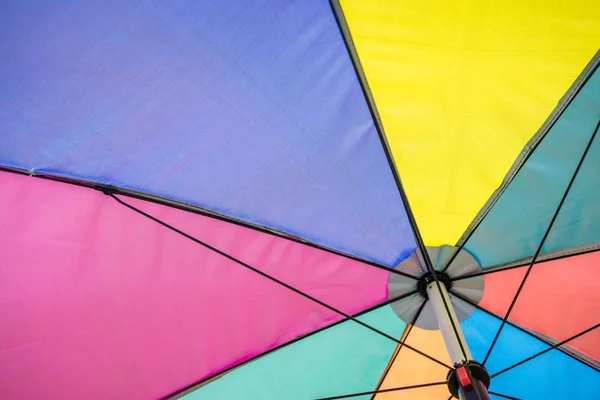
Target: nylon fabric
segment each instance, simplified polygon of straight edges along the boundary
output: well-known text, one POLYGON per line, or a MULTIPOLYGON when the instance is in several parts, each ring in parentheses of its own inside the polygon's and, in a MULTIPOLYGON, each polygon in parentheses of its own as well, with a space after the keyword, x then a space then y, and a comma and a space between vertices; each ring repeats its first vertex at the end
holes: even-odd
MULTIPOLYGON (((461 0, 449 2, 381 0, 377 1, 341 0, 342 7, 383 123, 400 174, 421 232, 427 245, 454 244, 496 188, 527 142, 539 128, 563 95, 597 50, 600 42, 600 4, 595 0, 576 0, 567 2, 540 0, 479 1, 461 0)), ((511 220, 507 225, 519 229, 528 224, 511 220)), ((494 249, 499 241, 490 241, 485 244, 494 249)), ((480 246, 476 251, 488 251, 488 247, 480 246)))
MULTIPOLYGON (((446 368, 403 347, 399 352, 381 385, 380 389, 384 389, 444 381, 448 372, 446 368)), ((449 365, 452 365, 440 332, 422 329, 414 325, 405 342, 419 349, 426 349, 427 354, 449 365)), ((448 399, 449 393, 446 385, 414 389, 398 392, 390 392, 377 394, 373 400, 392 400, 400 398, 410 400, 448 399)))
MULTIPOLYGON (((475 255, 483 268, 532 256, 539 245, 600 118, 600 70, 597 69, 526 162, 500 197, 468 241, 465 248, 475 255)), ((600 185, 597 178, 600 167, 600 137, 592 145, 562 209, 543 248, 545 252, 592 243, 600 240, 600 213, 597 206, 600 195, 600 185)))
POLYGON ((343 251, 393 266, 413 250, 416 244, 399 194, 355 72, 328 3, 322 0, 308 0, 300 3, 273 1, 229 1, 225 2, 92 0, 85 2, 8 1, 0 4, 0 133, 0 165, 122 187, 188 203, 279 230, 343 251))
MULTIPOLYGON (((557 350, 552 350, 545 354, 492 379, 489 390, 525 400, 534 399, 591 399, 600 398, 600 373, 575 359, 557 350)), ((506 324, 486 365, 490 375, 541 351, 549 346, 530 335, 506 324)), ((467 343, 475 360, 483 359, 500 324, 501 320, 476 309, 469 319, 461 324, 467 343)))
MULTIPOLYGON (((295 399, 302 400, 374 390, 388 360, 394 351, 396 344, 388 339, 380 336, 351 321, 347 321, 292 344, 229 373, 221 378, 206 385, 183 397, 187 400, 203 399, 228 400, 232 399, 265 400, 295 399)), ((358 319, 396 337, 401 336, 406 324, 399 319, 388 305, 380 309, 368 313, 358 319)), ((371 396, 358 396, 358 400, 368 400, 371 396)))
MULTIPOLYGON (((126 208, 101 192, 62 183, 1 172, 0 221, 0 313, 3 327, 0 331, 0 399, 136 399, 159 398, 306 333, 340 320, 339 315, 257 274, 126 208)), ((387 299, 388 272, 300 244, 213 219, 151 203, 127 199, 131 204, 347 313, 356 313, 387 299)), ((359 326, 359 337, 377 342, 377 334, 359 326)))
MULTIPOLYGON (((600 322, 600 251, 542 263, 534 266, 510 315, 510 320, 560 342, 600 322)), ((499 315, 504 316, 526 272, 527 267, 514 269, 485 275, 485 290, 481 306, 499 315)), ((582 354, 600 362, 600 329, 597 329, 570 342, 566 345, 582 354)))
MULTIPOLYGON (((567 199, 561 210, 545 244, 543 250, 545 252, 592 243, 600 239, 600 199, 600 133, 599 131, 589 150, 586 158, 571 189, 567 199)), ((595 100, 597 121, 600 121, 600 72, 597 72, 596 84, 598 89, 595 100)))

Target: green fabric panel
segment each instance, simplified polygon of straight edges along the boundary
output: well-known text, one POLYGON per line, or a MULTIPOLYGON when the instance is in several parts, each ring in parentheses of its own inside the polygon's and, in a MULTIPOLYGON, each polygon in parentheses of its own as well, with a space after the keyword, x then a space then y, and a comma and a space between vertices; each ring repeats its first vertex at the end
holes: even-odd
MULTIPOLYGON (((600 71, 597 67, 590 78, 536 148, 468 241, 465 248, 475 256, 484 268, 532 256, 537 249, 568 184, 600 118, 600 71)), ((599 212, 600 186, 597 179, 600 169, 600 146, 597 138, 585 161, 563 208, 543 249, 546 252, 600 241, 599 212)))
MULTIPOLYGON (((208 399, 217 400, 246 399, 259 400, 303 400, 374 390, 396 346, 396 343, 352 321, 347 321, 310 336, 239 368, 185 396, 186 400, 208 399)), ((406 326, 396 315, 388 305, 359 317, 362 321, 375 327, 394 337, 400 338, 406 326)), ((367 399, 371 396, 362 396, 355 399, 367 399)))

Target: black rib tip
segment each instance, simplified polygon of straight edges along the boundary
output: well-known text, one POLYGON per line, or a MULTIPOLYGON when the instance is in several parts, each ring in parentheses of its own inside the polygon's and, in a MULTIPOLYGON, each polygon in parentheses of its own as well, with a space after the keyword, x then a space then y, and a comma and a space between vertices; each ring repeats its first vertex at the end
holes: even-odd
POLYGON ((114 187, 107 185, 99 184, 95 184, 94 187, 94 189, 100 191, 106 195, 112 195, 117 193, 118 192, 114 187))

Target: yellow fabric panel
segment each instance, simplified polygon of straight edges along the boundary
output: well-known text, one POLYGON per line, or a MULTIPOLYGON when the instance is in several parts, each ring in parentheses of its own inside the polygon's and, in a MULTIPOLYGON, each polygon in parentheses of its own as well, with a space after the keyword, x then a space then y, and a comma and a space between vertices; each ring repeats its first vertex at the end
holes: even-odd
MULTIPOLYGON (((384 389, 436 382, 445 381, 448 370, 444 367, 404 347, 399 351, 379 389, 384 389)), ((448 355, 440 332, 424 330, 413 326, 406 343, 449 365, 452 364, 448 355)), ((446 385, 412 389, 404 391, 383 393, 375 395, 375 400, 391 400, 395 399, 418 400, 446 400, 450 395, 446 385)))
POLYGON ((385 129, 399 171, 425 241, 429 245, 454 244, 502 180, 527 141, 532 137, 597 50, 600 43, 600 0, 544 0, 472 1, 341 0, 341 4, 385 129))

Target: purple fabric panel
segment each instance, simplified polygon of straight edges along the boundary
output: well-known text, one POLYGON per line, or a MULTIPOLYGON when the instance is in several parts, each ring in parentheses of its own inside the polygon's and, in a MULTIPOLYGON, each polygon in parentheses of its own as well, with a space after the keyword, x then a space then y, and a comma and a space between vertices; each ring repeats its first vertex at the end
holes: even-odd
POLYGON ((328 1, 235 0, 211 1, 183 0, 64 0, 0 1, 0 165, 41 173, 113 185, 184 202, 275 229, 366 259, 394 266, 410 254, 416 246, 407 215, 349 55, 328 1))
MULTIPOLYGON (((100 192, 75 186, 7 173, 0 173, 0 255, 0 398, 54 399, 58 398, 115 399, 157 398, 300 335, 336 321, 339 316, 310 301, 135 213, 100 192)), ((349 313, 356 312, 387 299, 387 272, 302 245, 212 219, 150 203, 126 199, 145 211, 349 313)))

